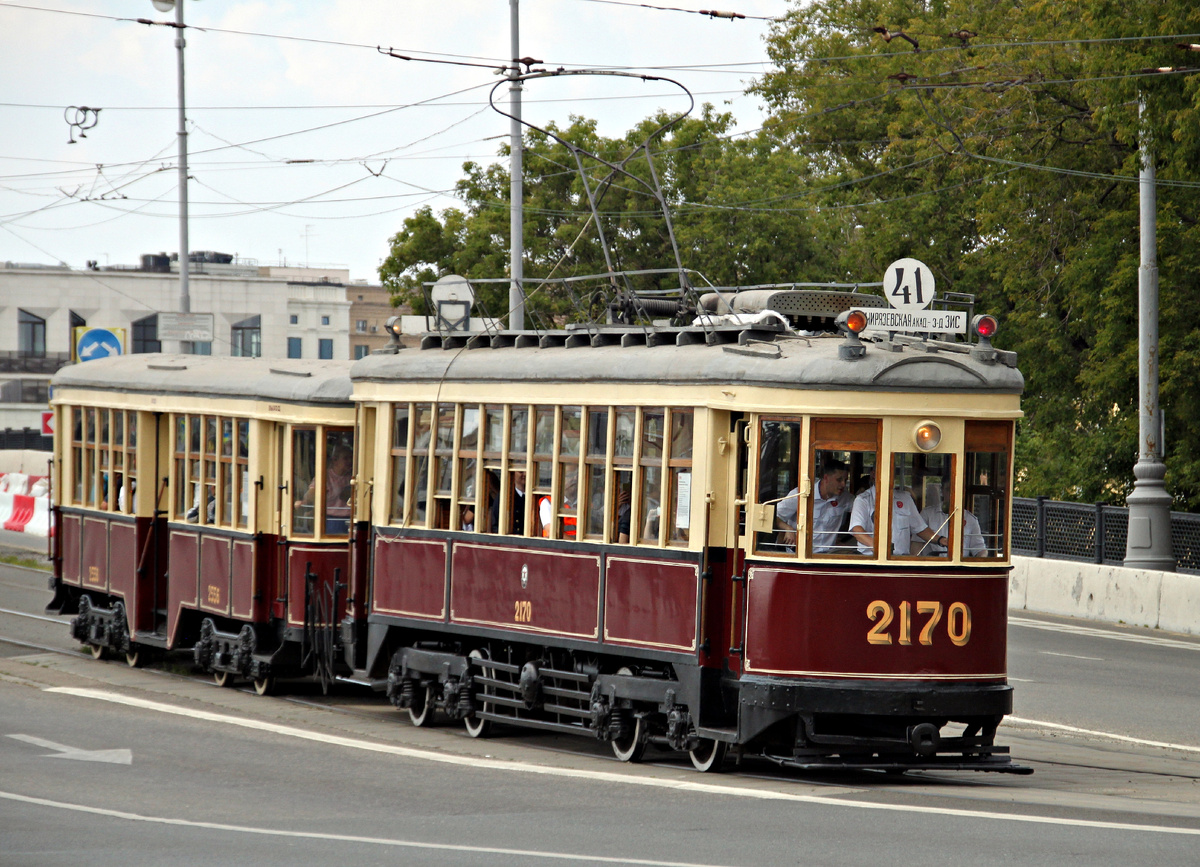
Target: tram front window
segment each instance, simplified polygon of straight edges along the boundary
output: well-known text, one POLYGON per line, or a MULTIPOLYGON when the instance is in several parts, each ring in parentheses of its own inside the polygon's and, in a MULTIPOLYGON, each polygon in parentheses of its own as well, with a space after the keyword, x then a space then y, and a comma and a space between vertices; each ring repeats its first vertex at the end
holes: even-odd
POLYGON ((892 483, 890 500, 892 556, 948 557, 948 548, 946 544, 951 538, 954 512, 951 456, 946 454, 896 453, 893 457, 892 483))
POLYGON ((755 552, 763 554, 787 554, 795 552, 797 520, 797 505, 799 501, 799 462, 801 425, 799 421, 765 419, 760 422, 759 435, 759 460, 757 502, 763 507, 772 507, 774 515, 774 533, 761 528, 755 534, 755 552))
POLYGON ((353 433, 349 431, 327 431, 325 441, 325 476, 324 519, 323 534, 328 535, 347 535, 349 531, 352 492, 353 458, 353 433))

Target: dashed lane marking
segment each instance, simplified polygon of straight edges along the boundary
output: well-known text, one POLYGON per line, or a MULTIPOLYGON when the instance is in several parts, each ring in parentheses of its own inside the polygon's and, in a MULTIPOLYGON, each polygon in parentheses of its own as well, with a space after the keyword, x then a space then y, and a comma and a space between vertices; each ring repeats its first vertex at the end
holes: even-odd
POLYGON ((161 703, 101 690, 71 687, 53 687, 46 692, 97 700, 199 720, 241 727, 319 743, 481 770, 491 770, 594 781, 761 800, 774 800, 864 810, 920 814, 1046 825, 1200 837, 1200 828, 1177 827, 1019 814, 929 806, 882 803, 838 797, 800 794, 769 789, 669 779, 632 773, 620 773, 545 766, 516 761, 457 755, 320 733, 274 723, 161 703))

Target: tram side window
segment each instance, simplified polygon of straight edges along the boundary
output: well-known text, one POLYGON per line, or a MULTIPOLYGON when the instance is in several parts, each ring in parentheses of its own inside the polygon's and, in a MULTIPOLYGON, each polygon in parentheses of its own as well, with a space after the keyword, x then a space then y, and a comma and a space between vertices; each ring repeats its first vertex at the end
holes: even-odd
POLYGON ((646 544, 658 544, 661 535, 662 493, 664 448, 666 439, 666 414, 662 408, 644 409, 641 414, 640 455, 638 461, 640 472, 640 484, 638 518, 640 527, 639 542, 646 544))
POLYGON ((478 528, 477 499, 478 452, 480 413, 478 406, 464 406, 462 410, 462 420, 458 454, 457 511, 456 528, 463 531, 473 532, 478 528))
POLYGON ((407 455, 410 447, 409 438, 410 407, 406 404, 398 404, 393 407, 391 454, 391 476, 392 480, 391 523, 402 525, 407 523, 406 509, 407 505, 407 455))
POLYGON ((453 455, 455 438, 456 408, 454 404, 436 404, 436 415, 435 465, 433 475, 435 481, 433 518, 432 527, 436 529, 451 529, 451 505, 456 499, 453 485, 454 473, 453 455))
POLYGON ((292 490, 296 496, 293 506, 291 535, 295 536, 312 537, 315 532, 316 495, 317 461, 317 433, 315 429, 294 429, 293 433, 292 452, 292 490))
POLYGON ((483 439, 482 450, 483 471, 480 477, 481 493, 479 500, 480 513, 476 515, 475 528, 477 532, 496 533, 499 525, 501 490, 501 482, 503 470, 503 444, 505 413, 503 406, 495 405, 484 406, 481 430, 483 439))
POLYGON ((692 410, 671 409, 670 414, 670 448, 668 464, 669 470, 667 493, 669 499, 668 516, 668 545, 687 546, 690 536, 691 514, 691 494, 694 415, 692 410))
POLYGON ((433 428, 433 404, 415 404, 415 427, 413 436, 412 503, 409 510, 410 526, 424 527, 427 523, 427 510, 433 428))
POLYGON ((324 430, 324 495, 322 502, 323 525, 322 533, 327 536, 348 535, 351 514, 352 482, 354 461, 353 456, 353 431, 341 429, 324 430))
MULTIPOLYGON (((561 409, 558 458, 559 462, 557 512, 556 538, 571 540, 577 539, 579 509, 579 463, 581 448, 582 409, 576 405, 561 409)), ((543 514, 543 536, 548 535, 543 514)), ((544 500, 548 509, 551 504, 544 500)))
POLYGON ((133 495, 136 472, 136 412, 85 407, 71 407, 73 495, 72 501, 79 505, 100 510, 129 514, 135 513, 133 495))
POLYGON ((799 458, 802 426, 800 420, 780 419, 761 419, 759 429, 759 452, 757 502, 761 507, 773 506, 775 531, 761 530, 755 533, 754 550, 760 554, 777 555, 795 553, 795 547, 799 493, 799 458))
POLYGON ((519 536, 527 535, 535 520, 530 514, 533 499, 528 484, 528 470, 530 421, 528 408, 515 406, 510 409, 507 511, 502 516, 497 515, 496 525, 501 533, 519 536))
POLYGON ((550 511, 549 504, 553 474, 554 421, 555 411, 553 407, 538 406, 534 408, 534 426, 533 483, 532 495, 537 505, 534 514, 536 522, 535 535, 545 537, 549 536, 549 527, 550 511), (543 502, 547 503, 544 511, 542 507, 543 502))
POLYGON ((890 556, 948 557, 948 550, 939 540, 950 540, 954 505, 952 501, 953 483, 953 459, 949 454, 897 453, 893 455, 892 480, 890 499, 891 541, 890 556))
POLYGON ((873 554, 875 545, 876 507, 875 480, 881 423, 873 419, 814 419, 811 424, 811 494, 806 505, 808 528, 807 550, 810 556, 844 557, 873 554))
POLYGON ((585 488, 580 497, 581 504, 586 504, 586 514, 584 528, 584 538, 598 540, 604 539, 606 482, 607 478, 607 451, 609 414, 606 408, 588 409, 586 426, 587 434, 584 462, 585 488))
POLYGON ((613 458, 614 473, 613 477, 614 493, 612 518, 615 526, 610 534, 611 538, 621 544, 628 544, 631 540, 631 530, 634 452, 636 439, 637 419, 636 409, 631 408, 617 408, 615 415, 613 458))
POLYGON ((962 558, 1005 558, 1008 548, 1008 532, 1006 524, 1009 509, 1008 488, 1012 433, 1012 422, 989 422, 967 421, 965 429, 965 498, 963 516, 962 558))

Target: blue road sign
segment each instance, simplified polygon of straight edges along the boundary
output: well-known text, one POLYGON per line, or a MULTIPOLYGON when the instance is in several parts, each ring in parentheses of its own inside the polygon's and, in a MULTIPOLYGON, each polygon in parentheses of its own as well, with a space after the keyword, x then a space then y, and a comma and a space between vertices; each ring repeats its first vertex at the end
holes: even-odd
POLYGON ((122 341, 113 331, 101 328, 91 328, 82 334, 77 341, 77 356, 81 362, 112 356, 122 355, 122 341))

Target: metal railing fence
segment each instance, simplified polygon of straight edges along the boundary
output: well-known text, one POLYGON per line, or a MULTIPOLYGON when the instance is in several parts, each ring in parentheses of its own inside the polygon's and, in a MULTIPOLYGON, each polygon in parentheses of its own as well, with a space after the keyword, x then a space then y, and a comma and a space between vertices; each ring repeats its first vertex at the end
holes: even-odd
MULTIPOLYGON (((1014 498, 1012 521, 1012 553, 1018 555, 1071 560, 1121 566, 1126 552, 1128 508, 1099 504, 1087 504, 1057 501, 1039 498, 1014 498)), ((1171 512, 1172 539, 1177 572, 1200 573, 1200 514, 1171 512)))

